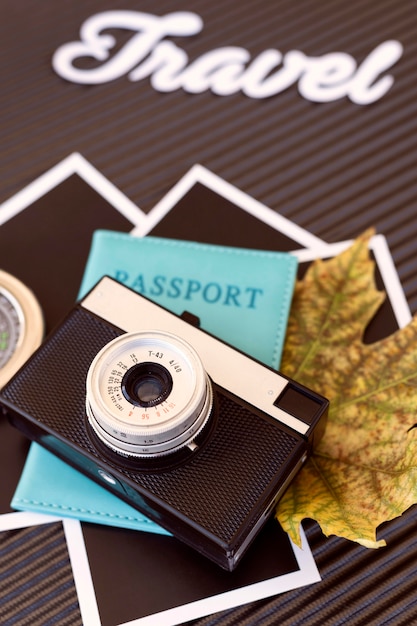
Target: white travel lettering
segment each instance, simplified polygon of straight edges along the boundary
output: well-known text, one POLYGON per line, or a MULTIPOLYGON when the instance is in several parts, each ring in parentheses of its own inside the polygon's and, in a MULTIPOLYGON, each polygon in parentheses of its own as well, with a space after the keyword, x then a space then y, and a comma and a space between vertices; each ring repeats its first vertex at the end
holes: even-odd
POLYGON ((218 95, 229 95, 240 90, 241 77, 245 69, 245 64, 251 59, 248 51, 242 48, 236 47, 224 47, 206 53, 196 60, 186 69, 181 78, 181 85, 184 90, 190 93, 199 93, 209 90, 218 95))
POLYGON ((272 96, 283 91, 297 82, 302 73, 305 66, 305 55, 297 51, 290 51, 284 56, 277 50, 270 49, 265 51, 255 58, 249 67, 245 74, 242 89, 245 94, 253 98, 264 98, 272 96), (271 75, 272 70, 282 64, 282 67, 277 71, 271 75))
POLYGON ((88 18, 83 24, 80 30, 80 41, 67 43, 57 49, 52 60, 53 67, 58 74, 69 81, 82 84, 97 84, 109 82, 126 74, 140 63, 165 36, 186 36, 198 33, 202 27, 202 19, 197 15, 190 12, 176 12, 160 17, 141 12, 131 11, 107 11, 88 18), (101 33, 104 29, 119 28, 138 32, 110 59, 110 51, 116 46, 116 39, 111 35, 101 33), (88 57, 104 63, 100 66, 92 69, 82 69, 73 65, 74 61, 84 57, 88 57))
POLYGON ((181 86, 178 79, 180 75, 181 70, 185 68, 188 62, 188 57, 186 53, 173 43, 169 41, 163 41, 153 50, 148 58, 135 69, 130 72, 128 76, 131 81, 139 81, 150 76, 151 86, 158 91, 163 92, 173 91, 177 89, 181 86))
POLYGON ((307 99, 316 102, 330 102, 341 98, 347 95, 347 90, 348 82, 352 77, 356 70, 356 62, 350 55, 343 53, 330 53, 318 58, 306 58, 304 72, 298 83, 298 88, 301 95, 307 99))
POLYGON ((364 61, 358 70, 350 85, 348 94, 352 101, 364 105, 369 104, 378 100, 384 96, 393 84, 394 80, 391 75, 382 76, 379 80, 376 80, 382 73, 394 65, 401 57, 403 53, 403 47, 397 40, 391 40, 383 43, 373 50, 369 56, 364 61))
POLYGON ((276 95, 296 84, 301 96, 313 102, 329 102, 347 97, 356 104, 365 105, 381 99, 393 85, 393 77, 385 73, 401 58, 403 51, 401 43, 392 39, 379 45, 358 65, 352 55, 342 52, 331 52, 320 57, 309 57, 299 50, 291 50, 284 54, 275 49, 267 49, 252 60, 248 49, 236 46, 225 46, 207 52, 190 62, 187 53, 176 44, 165 38, 193 36, 203 29, 202 18, 193 12, 179 11, 160 16, 134 11, 108 11, 89 17, 80 28, 80 40, 62 45, 55 52, 52 63, 55 71, 66 80, 82 84, 98 84, 112 81, 125 75, 134 83, 149 77, 152 88, 163 93, 180 89, 193 94, 210 91, 219 96, 232 95, 240 91, 250 98, 261 99, 276 95), (117 42, 114 36, 102 31, 116 28, 133 32, 131 38, 112 55, 117 42), (89 58, 97 62, 94 67, 80 67, 81 58, 89 58))
POLYGON ((354 103, 364 105, 369 104, 381 98, 389 90, 393 83, 393 76, 386 75, 377 80, 380 75, 395 64, 402 55, 403 49, 400 43, 396 41, 388 41, 375 48, 358 69, 355 60, 349 55, 344 53, 331 53, 320 58, 306 59, 306 71, 300 79, 298 86, 300 94, 304 97, 314 102, 330 102, 348 96, 354 103))

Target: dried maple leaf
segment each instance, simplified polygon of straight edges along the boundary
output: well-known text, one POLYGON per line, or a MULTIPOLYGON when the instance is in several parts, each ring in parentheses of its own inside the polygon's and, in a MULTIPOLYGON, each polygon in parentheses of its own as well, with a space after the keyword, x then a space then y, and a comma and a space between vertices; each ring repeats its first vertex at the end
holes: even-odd
POLYGON ((329 419, 323 439, 278 505, 276 515, 282 526, 299 545, 299 524, 306 517, 317 521, 326 535, 334 534, 357 542, 368 547, 379 547, 386 542, 376 540, 376 529, 382 523, 400 515, 417 501, 417 428, 413 428, 417 413, 417 319, 387 338, 372 344, 363 343, 364 330, 386 296, 377 290, 374 280, 374 264, 369 255, 368 244, 373 231, 368 231, 347 250, 331 260, 313 262, 303 280, 296 285, 281 368, 284 373, 328 397, 330 401, 329 419))

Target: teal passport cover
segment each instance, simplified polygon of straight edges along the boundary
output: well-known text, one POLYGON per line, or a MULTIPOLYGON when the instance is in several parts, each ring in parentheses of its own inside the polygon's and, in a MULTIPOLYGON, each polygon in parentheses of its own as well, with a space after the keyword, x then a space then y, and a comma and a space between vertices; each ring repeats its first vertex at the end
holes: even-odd
MULTIPOLYGON (((187 311, 199 317, 202 328, 274 368, 279 366, 297 270, 297 258, 287 253, 251 250, 152 237, 138 238, 122 233, 99 230, 94 235, 79 295, 82 298, 103 275, 109 275, 177 314, 187 311)), ((137 511, 36 444, 32 443, 23 472, 11 504, 12 508, 74 517, 81 520, 161 533, 166 532, 137 511)))

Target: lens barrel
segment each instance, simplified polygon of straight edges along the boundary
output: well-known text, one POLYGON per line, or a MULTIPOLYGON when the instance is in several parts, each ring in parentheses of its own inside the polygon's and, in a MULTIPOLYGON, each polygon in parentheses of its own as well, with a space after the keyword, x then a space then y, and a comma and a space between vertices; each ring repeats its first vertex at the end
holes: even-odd
POLYGON ((125 456, 144 458, 170 454, 191 443, 210 418, 213 400, 211 384, 198 355, 190 345, 178 337, 161 331, 124 334, 110 342, 97 354, 88 371, 86 387, 86 409, 89 422, 94 431, 104 444, 114 451, 125 456))

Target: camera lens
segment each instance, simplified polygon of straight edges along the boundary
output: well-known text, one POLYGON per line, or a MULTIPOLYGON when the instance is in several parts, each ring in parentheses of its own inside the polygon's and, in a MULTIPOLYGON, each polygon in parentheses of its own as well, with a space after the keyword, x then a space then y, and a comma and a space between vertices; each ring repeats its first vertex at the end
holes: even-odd
POLYGON ((122 380, 121 386, 124 397, 135 405, 143 407, 150 407, 164 402, 171 392, 173 383, 171 374, 166 368, 157 363, 145 362, 134 366, 127 371, 122 380))
POLYGON ((108 448, 122 455, 143 458, 160 456, 172 453, 191 443, 203 429, 211 415, 213 398, 211 384, 198 355, 188 343, 176 336, 160 331, 137 333, 127 333, 113 340, 98 353, 89 368, 86 384, 86 410, 89 423, 95 433, 108 448))

